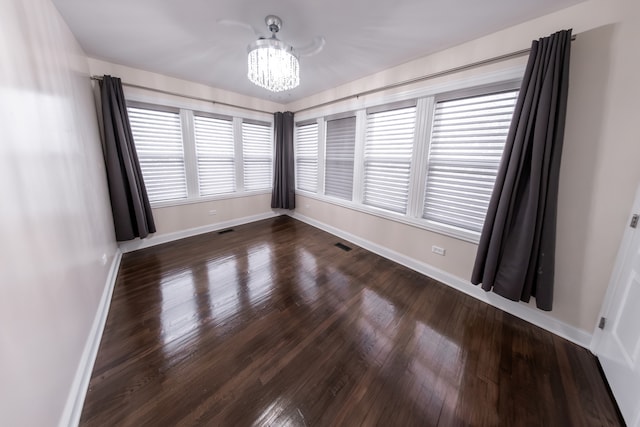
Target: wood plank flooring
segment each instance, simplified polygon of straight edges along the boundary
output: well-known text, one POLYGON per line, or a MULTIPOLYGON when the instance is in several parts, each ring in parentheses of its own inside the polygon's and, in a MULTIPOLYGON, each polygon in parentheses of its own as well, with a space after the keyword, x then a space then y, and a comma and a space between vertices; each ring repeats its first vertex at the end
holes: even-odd
POLYGON ((206 234, 124 255, 106 326, 82 414, 82 426, 167 426, 180 425, 233 426, 555 426, 599 426, 620 425, 616 410, 598 370, 596 360, 587 350, 410 270, 346 242, 354 250, 346 251, 335 246, 341 239, 288 217, 280 217, 237 227, 233 232, 206 234))

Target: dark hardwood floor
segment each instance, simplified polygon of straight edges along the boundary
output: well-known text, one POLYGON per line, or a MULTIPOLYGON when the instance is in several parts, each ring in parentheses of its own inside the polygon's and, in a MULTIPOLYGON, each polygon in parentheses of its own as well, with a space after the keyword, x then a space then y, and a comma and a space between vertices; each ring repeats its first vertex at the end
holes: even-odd
POLYGON ((596 359, 585 349, 399 265, 345 242, 354 249, 347 252, 335 246, 339 239, 289 217, 280 217, 238 227, 232 232, 207 234, 124 255, 108 319, 83 410, 81 426, 162 426, 185 425, 230 426, 457 426, 589 426, 620 425, 616 410, 598 370, 596 359))

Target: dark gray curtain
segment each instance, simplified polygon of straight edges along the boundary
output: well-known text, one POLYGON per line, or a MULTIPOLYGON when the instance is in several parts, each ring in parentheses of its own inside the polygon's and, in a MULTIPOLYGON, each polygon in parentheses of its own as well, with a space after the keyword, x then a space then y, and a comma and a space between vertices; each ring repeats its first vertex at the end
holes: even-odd
POLYGON ((515 301, 529 301, 531 296, 535 296, 537 307, 543 310, 552 310, 553 296, 557 199, 560 164, 562 149, 567 101, 571 37, 571 30, 558 32, 548 37, 533 42, 529 59, 481 237, 471 280, 475 284, 481 283, 485 291, 493 290, 497 294, 515 301))
POLYGON ((272 208, 295 209, 295 181, 294 162, 293 139, 294 115, 292 112, 279 112, 274 114, 274 131, 275 147, 274 178, 271 205, 272 208))
POLYGON ((131 130, 124 96, 120 79, 105 75, 100 82, 104 137, 104 150, 110 198, 117 241, 125 241, 139 237, 143 238, 156 231, 151 209, 148 198, 135 148, 131 130))

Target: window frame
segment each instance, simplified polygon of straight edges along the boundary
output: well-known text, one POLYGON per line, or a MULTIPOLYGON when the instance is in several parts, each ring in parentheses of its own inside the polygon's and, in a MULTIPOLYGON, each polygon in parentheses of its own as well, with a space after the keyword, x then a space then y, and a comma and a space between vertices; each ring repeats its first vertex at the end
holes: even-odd
MULTIPOLYGON (((185 201, 189 196, 189 178, 187 170, 188 155, 185 149, 185 144, 184 137, 185 131, 180 109, 168 106, 155 105, 137 102, 127 102, 126 104, 128 119, 131 123, 131 115, 130 108, 141 110, 153 111, 168 114, 175 114, 180 124, 180 130, 182 149, 182 162, 184 173, 185 184, 184 189, 186 196, 174 199, 167 199, 150 202, 153 206, 160 204, 180 203, 185 201)), ((131 127, 132 136, 134 136, 134 143, 136 150, 136 155, 142 171, 142 162, 140 162, 140 156, 139 147, 136 143, 133 128, 131 127)), ((162 156, 154 156, 157 158, 162 158, 162 156)))
POLYGON ((273 186, 273 176, 274 154, 274 132, 273 125, 269 122, 247 119, 243 119, 240 124, 241 130, 242 156, 241 160, 243 164, 242 169, 243 174, 242 181, 243 190, 248 192, 272 190, 273 186), (270 155, 269 157, 247 156, 245 148, 245 124, 253 126, 260 126, 268 128, 270 155), (267 187, 259 188, 251 190, 246 188, 247 169, 246 167, 248 159, 253 159, 255 162, 259 158, 263 160, 267 159, 269 164, 270 173, 269 174, 269 184, 267 187))
MULTIPOLYGON (((418 129, 418 109, 417 100, 410 100, 406 102, 387 104, 366 110, 365 133, 363 157, 363 184, 362 203, 367 206, 386 211, 399 213, 401 215, 410 215, 412 186, 412 176, 415 170, 414 161, 416 154, 416 147, 419 136, 418 129), (397 115, 400 110, 404 110, 409 109, 413 109, 413 129, 409 132, 412 138, 409 158, 405 160, 399 159, 389 160, 385 163, 383 159, 376 155, 367 157, 367 149, 369 145, 369 131, 370 117, 374 115, 383 114, 387 114, 391 116, 397 115), (390 207, 386 208, 374 203, 367 203, 367 163, 374 162, 387 169, 400 169, 392 166, 405 165, 408 167, 406 180, 407 190, 406 201, 403 202, 404 206, 404 211, 396 210, 390 207)), ((370 144, 377 150, 382 148, 389 143, 385 140, 383 144, 370 144)), ((393 174, 388 171, 387 174, 393 174)))
MULTIPOLYGON (((269 125, 273 137, 273 115, 265 113, 211 103, 175 96, 167 96, 141 89, 125 87, 126 106, 160 111, 179 112, 182 126, 182 138, 187 184, 187 198, 162 201, 151 203, 152 209, 201 203, 210 201, 232 199, 272 193, 273 181, 268 188, 257 190, 245 190, 243 183, 244 170, 243 157, 242 122, 260 123, 269 125), (232 118, 234 126, 234 132, 236 191, 227 193, 203 196, 199 196, 197 172, 194 124, 193 120, 195 114, 219 118, 232 118)), ((272 140, 271 161, 273 166, 275 153, 272 140)))
POLYGON ((452 101, 481 96, 507 92, 516 91, 520 90, 520 84, 515 82, 508 82, 506 83, 467 89, 441 94, 433 97, 433 107, 431 111, 427 133, 426 160, 424 166, 424 174, 420 204, 421 209, 418 213, 422 220, 435 227, 440 227, 462 233, 471 233, 478 236, 478 240, 481 232, 475 232, 469 229, 450 224, 445 223, 424 218, 424 206, 426 202, 426 193, 428 182, 428 171, 430 164, 429 152, 430 153, 435 116, 438 102, 452 101))
POLYGON ((293 130, 294 138, 294 186, 296 192, 301 192, 304 194, 324 194, 324 144, 320 142, 324 140, 325 131, 324 126, 324 117, 316 120, 299 121, 295 121, 293 130), (316 164, 316 187, 315 191, 304 189, 299 187, 298 161, 301 157, 299 150, 299 139, 298 128, 312 125, 316 125, 316 151, 317 155, 316 164))
MULTIPOLYGON (((236 132, 236 128, 233 117, 224 116, 198 112, 193 112, 193 119, 196 160, 196 172, 198 184, 198 197, 207 197, 235 193, 239 186, 236 178, 238 165, 236 142, 237 137, 236 132), (206 121, 210 120, 220 122, 228 122, 224 125, 230 127, 231 137, 231 141, 225 141, 225 143, 231 142, 231 157, 218 154, 204 153, 198 154, 199 143, 198 145, 197 123, 198 119, 206 121), (224 164, 231 163, 231 169, 232 189, 229 191, 220 191, 202 195, 203 189, 203 184, 200 179, 201 172, 205 170, 201 167, 200 160, 202 159, 207 162, 214 163, 219 162, 224 164)), ((215 168, 206 168, 206 172, 211 173, 208 169, 213 169, 215 174, 215 168)))
POLYGON ((324 174, 325 162, 324 142, 325 136, 319 132, 317 144, 323 148, 319 153, 318 164, 319 185, 316 193, 298 189, 296 184, 296 192, 302 196, 430 231, 460 240, 478 244, 480 233, 445 224, 439 223, 422 218, 426 185, 427 165, 435 102, 512 89, 519 89, 526 65, 522 63, 509 66, 499 71, 456 79, 438 79, 429 85, 396 92, 392 94, 382 92, 369 95, 353 100, 306 110, 301 113, 297 113, 296 124, 301 123, 317 122, 321 131, 325 121, 341 116, 356 115, 356 140, 353 183, 353 200, 349 201, 324 195, 324 175, 320 182, 320 175, 324 174), (363 204, 364 171, 363 162, 364 140, 366 129, 366 109, 383 109, 388 106, 416 99, 416 124, 414 146, 412 159, 407 213, 403 214, 363 204))
MULTIPOLYGON (((358 119, 355 113, 350 114, 348 113, 339 116, 329 117, 324 119, 325 133, 325 139, 323 159, 324 159, 323 188, 322 194, 326 197, 349 201, 354 201, 355 173, 355 164, 357 140, 357 125, 358 119), (351 190, 349 199, 333 195, 327 194, 327 178, 328 172, 327 157, 329 146, 328 140, 329 132, 329 126, 331 122, 342 120, 346 120, 347 119, 354 119, 354 127, 353 132, 354 136, 353 145, 353 152, 351 170, 352 174, 351 181, 351 190)), ((346 160, 340 156, 335 156, 335 160, 339 163, 340 161, 344 162, 346 160)))

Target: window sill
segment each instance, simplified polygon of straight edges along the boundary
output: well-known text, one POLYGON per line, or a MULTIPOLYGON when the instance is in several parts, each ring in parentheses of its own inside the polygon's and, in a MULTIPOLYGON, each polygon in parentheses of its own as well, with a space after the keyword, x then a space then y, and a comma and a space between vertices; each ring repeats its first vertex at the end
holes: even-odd
POLYGON ((240 198, 250 197, 265 194, 271 194, 273 189, 269 188, 269 189, 249 191, 237 192, 214 195, 201 197, 197 197, 174 200, 158 202, 151 204, 152 209, 164 208, 169 207, 192 204, 202 203, 221 200, 240 198))
POLYGON ((296 194, 302 196, 341 207, 364 213, 429 231, 477 245, 479 242, 480 234, 448 225, 438 223, 417 217, 409 217, 409 216, 353 202, 320 195, 302 190, 296 189, 296 194))

